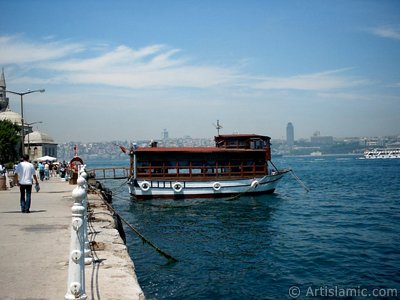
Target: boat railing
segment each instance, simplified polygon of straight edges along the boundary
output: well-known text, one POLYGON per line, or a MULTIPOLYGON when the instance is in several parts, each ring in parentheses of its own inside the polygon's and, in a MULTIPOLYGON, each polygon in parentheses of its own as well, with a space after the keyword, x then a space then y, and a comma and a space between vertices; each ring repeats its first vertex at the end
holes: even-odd
POLYGON ((94 168, 86 171, 89 175, 89 177, 96 178, 97 180, 114 179, 124 179, 129 178, 129 175, 130 169, 126 167, 109 167, 107 168, 94 168))
POLYGON ((190 164, 186 166, 175 165, 171 166, 163 164, 157 165, 148 164, 144 166, 137 166, 137 176, 143 178, 179 178, 196 179, 200 180, 208 178, 230 178, 249 177, 247 178, 266 175, 268 171, 266 164, 256 165, 258 164, 246 165, 242 163, 237 165, 208 165, 204 164, 200 166, 195 166, 190 164))

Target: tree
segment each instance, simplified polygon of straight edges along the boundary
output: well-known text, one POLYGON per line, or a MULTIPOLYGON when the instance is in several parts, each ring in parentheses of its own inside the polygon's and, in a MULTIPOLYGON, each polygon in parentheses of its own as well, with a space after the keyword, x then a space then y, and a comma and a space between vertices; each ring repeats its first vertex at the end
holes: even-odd
POLYGON ((7 120, 2 120, 4 121, 0 121, 0 162, 4 163, 17 161, 18 156, 17 146, 20 141, 20 130, 21 130, 20 126, 13 123, 7 120))

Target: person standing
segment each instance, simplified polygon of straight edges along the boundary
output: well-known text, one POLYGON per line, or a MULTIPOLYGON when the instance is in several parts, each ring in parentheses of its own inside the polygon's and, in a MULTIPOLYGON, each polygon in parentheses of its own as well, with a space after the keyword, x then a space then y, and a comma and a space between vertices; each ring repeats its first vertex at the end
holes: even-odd
POLYGON ((49 174, 50 166, 48 161, 47 160, 44 166, 44 174, 45 180, 49 180, 49 174))
POLYGON ((33 164, 29 162, 29 156, 25 154, 23 157, 23 161, 18 164, 15 171, 14 180, 16 184, 20 186, 20 197, 21 213, 30 213, 31 198, 33 179, 34 179, 37 187, 39 187, 39 183, 37 178, 33 164))
POLYGON ((38 166, 40 179, 42 182, 44 179, 45 174, 44 167, 44 166, 42 162, 39 162, 38 166))

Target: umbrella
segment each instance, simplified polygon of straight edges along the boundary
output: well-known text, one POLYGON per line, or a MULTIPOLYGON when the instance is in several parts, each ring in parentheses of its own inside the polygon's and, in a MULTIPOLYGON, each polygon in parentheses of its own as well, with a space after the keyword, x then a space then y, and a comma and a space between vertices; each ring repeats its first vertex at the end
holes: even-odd
POLYGON ((57 158, 49 156, 44 156, 36 159, 39 161, 53 161, 57 160, 57 158))

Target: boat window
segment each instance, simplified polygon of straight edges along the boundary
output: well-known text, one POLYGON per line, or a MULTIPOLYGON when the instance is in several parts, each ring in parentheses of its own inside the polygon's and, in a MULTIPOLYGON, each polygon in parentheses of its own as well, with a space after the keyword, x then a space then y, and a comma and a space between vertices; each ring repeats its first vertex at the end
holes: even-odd
POLYGON ((261 149, 265 148, 266 145, 264 141, 260 139, 255 139, 250 141, 250 148, 253 149, 261 149))
POLYGON ((181 166, 190 166, 190 162, 186 160, 182 161, 178 161, 178 165, 181 166))
POLYGON ((170 160, 168 159, 156 161, 148 161, 142 160, 137 162, 137 174, 142 177, 165 178, 172 178, 185 177, 192 178, 212 177, 217 178, 222 176, 227 178, 236 177, 252 177, 258 175, 266 174, 267 170, 267 166, 263 154, 257 159, 248 158, 246 159, 227 159, 222 157, 221 161, 217 158, 203 161, 199 160, 195 161, 190 161, 190 159, 176 160, 170 160))

